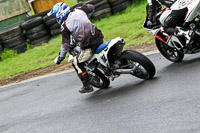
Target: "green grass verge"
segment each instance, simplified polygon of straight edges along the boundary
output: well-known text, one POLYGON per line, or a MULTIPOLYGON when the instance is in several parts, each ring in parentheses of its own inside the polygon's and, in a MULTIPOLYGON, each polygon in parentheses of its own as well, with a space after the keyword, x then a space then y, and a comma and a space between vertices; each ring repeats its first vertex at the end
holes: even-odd
MULTIPOLYGON (((3 55, 2 59, 4 61, 0 62, 0 79, 7 78, 8 78, 13 75, 18 75, 19 73, 26 72, 32 70, 38 69, 39 68, 43 68, 54 64, 53 59, 57 56, 60 49, 61 39, 61 35, 56 38, 52 39, 48 44, 46 43, 41 46, 33 48, 29 48, 26 52, 21 54, 15 55, 11 58, 4 58, 4 56, 3 55)), ((11 53, 9 52, 8 52, 9 54, 11 53)))
POLYGON ((66 0, 68 5, 71 6, 75 5, 77 2, 77 0, 66 0))
MULTIPOLYGON (((140 3, 135 3, 133 4, 124 11, 122 13, 118 13, 112 16, 108 16, 104 19, 97 21, 92 20, 93 23, 103 32, 105 39, 105 41, 115 38, 119 36, 125 39, 126 43, 127 46, 132 45, 134 45, 144 43, 150 41, 153 37, 146 31, 142 28, 143 22, 145 18, 145 11, 146 1, 144 1, 140 3)), ((40 68, 43 68, 54 64, 53 60, 58 54, 60 50, 61 40, 61 35, 57 37, 52 39, 49 43, 44 44, 41 46, 33 48, 29 48, 25 53, 17 55, 15 52, 13 53, 9 50, 4 52, 1 57, 2 57, 2 61, 0 63, 0 79, 9 78, 9 77, 14 75, 15 76, 21 73, 26 72, 40 68)), ((69 0, 68 3, 71 6, 75 4, 74 0, 69 0)))
POLYGON ((108 16, 108 17, 99 21, 93 21, 98 28, 101 29, 105 37, 105 40, 109 40, 113 38, 115 38, 119 36, 125 39, 127 45, 139 44, 144 43, 152 39, 152 36, 145 30, 144 30, 142 26, 146 15, 146 1, 143 1, 139 3, 135 3, 130 6, 124 11, 122 13, 118 13, 112 16, 108 16))

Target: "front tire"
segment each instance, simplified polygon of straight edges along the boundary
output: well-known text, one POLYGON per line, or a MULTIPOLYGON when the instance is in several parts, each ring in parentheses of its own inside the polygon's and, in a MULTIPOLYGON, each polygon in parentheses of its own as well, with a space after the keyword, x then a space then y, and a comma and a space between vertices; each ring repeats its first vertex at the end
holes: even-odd
POLYGON ((122 53, 120 56, 121 66, 124 68, 123 66, 126 66, 125 69, 132 69, 131 71, 132 75, 137 77, 143 79, 147 80, 153 78, 155 74, 156 70, 154 65, 147 57, 140 53, 136 51, 131 50, 127 50, 123 52, 122 53))
POLYGON ((157 47, 160 52, 164 57, 170 61, 175 63, 178 62, 182 61, 184 57, 184 54, 183 54, 179 51, 176 49, 174 49, 169 46, 163 42, 159 40, 157 38, 155 39, 156 45, 157 47))
POLYGON ((95 71, 89 72, 90 82, 93 86, 101 89, 105 89, 109 87, 110 83, 110 82, 109 78, 105 77, 105 76, 102 72, 97 69, 93 70, 95 71))

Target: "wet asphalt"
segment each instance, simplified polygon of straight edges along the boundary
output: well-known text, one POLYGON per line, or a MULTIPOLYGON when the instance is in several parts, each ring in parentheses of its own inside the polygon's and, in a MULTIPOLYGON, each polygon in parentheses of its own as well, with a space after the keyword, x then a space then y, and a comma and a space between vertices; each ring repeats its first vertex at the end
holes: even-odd
POLYGON ((157 73, 153 79, 145 81, 129 75, 122 75, 111 83, 109 89, 103 90, 99 90, 95 88, 94 92, 87 94, 80 94, 78 91, 82 85, 74 71, 49 76, 25 82, 3 87, 0 87, 0 133, 200 133, 200 54, 191 55, 187 55, 181 63, 171 63, 158 53, 157 53, 146 56, 156 65, 157 73))

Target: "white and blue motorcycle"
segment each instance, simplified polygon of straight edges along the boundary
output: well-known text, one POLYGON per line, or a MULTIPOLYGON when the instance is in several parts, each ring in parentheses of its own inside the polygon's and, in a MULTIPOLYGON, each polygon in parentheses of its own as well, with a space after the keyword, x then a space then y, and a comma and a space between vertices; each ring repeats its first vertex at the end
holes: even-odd
MULTIPOLYGON (((124 40, 119 37, 102 44, 96 49, 96 53, 93 56, 89 61, 85 62, 85 67, 89 75, 91 84, 95 87, 102 89, 105 88, 109 87, 110 83, 110 79, 113 80, 118 77, 122 74, 130 74, 139 78, 147 80, 153 78, 156 72, 154 64, 145 56, 142 54, 136 51, 130 50, 123 51, 123 48, 125 44, 124 40)), ((70 61, 76 56, 80 54, 80 48, 77 43, 76 43, 72 41, 71 44, 69 54, 70 52, 70 55, 68 61, 70 61)))

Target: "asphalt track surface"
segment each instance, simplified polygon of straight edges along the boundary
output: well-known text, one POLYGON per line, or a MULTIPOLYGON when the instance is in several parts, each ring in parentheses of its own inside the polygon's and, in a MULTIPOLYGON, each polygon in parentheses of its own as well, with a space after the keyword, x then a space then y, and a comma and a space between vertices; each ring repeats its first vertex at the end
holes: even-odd
POLYGON ((94 92, 87 94, 80 94, 78 91, 82 85, 74 71, 71 71, 32 80, 21 83, 0 87, 0 133, 199 133, 200 131, 200 54, 190 55, 186 56, 182 62, 174 64, 168 61, 158 53, 155 53, 147 56, 156 66, 157 72, 154 79, 145 81, 129 75, 123 75, 111 82, 110 88, 106 90, 101 90, 95 89, 94 92))

